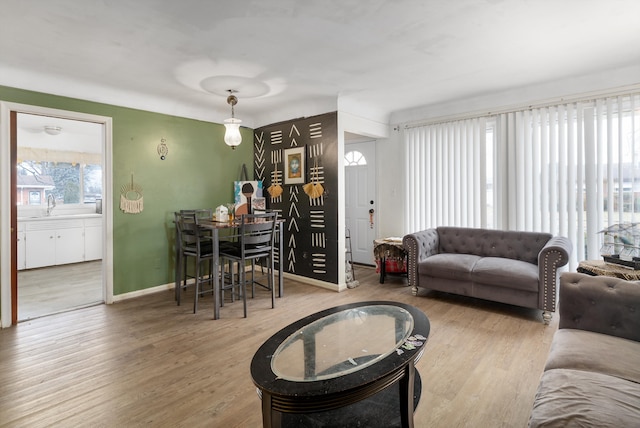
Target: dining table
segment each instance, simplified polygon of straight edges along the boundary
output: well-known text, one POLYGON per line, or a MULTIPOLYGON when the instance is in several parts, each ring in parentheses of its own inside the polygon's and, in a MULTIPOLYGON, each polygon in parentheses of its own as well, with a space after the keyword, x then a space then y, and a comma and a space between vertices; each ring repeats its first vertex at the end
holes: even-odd
MULTIPOLYGON (((220 232, 227 230, 234 230, 240 227, 240 219, 236 218, 232 221, 218 221, 214 218, 210 219, 198 219, 198 225, 202 228, 211 232, 211 236, 213 245, 213 272, 218 272, 220 265, 219 245, 220 241, 220 232)), ((283 297, 284 293, 283 270, 283 265, 281 262, 281 257, 283 253, 284 219, 278 219, 275 226, 278 249, 278 297, 283 297)), ((182 276, 182 255, 179 246, 178 228, 176 227, 176 232, 175 258, 176 262, 175 277, 175 285, 176 289, 181 286, 182 276)), ((220 302, 218 298, 220 291, 220 275, 214 275, 213 288, 214 286, 214 319, 220 318, 220 302)))

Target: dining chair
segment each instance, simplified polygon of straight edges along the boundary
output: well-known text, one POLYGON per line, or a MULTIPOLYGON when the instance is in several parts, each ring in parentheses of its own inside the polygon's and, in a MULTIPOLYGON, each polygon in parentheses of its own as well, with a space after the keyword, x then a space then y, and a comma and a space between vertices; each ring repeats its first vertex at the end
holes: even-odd
POLYGON ((190 264, 187 259, 190 255, 185 253, 195 242, 195 238, 192 229, 182 230, 182 224, 180 220, 182 215, 187 215, 194 214, 201 218, 213 213, 211 209, 190 209, 188 210, 182 210, 174 212, 174 222, 176 229, 177 260, 175 265, 177 270, 176 275, 179 281, 175 282, 180 285, 175 287, 175 299, 178 305, 180 305, 181 291, 186 289, 189 279, 195 278, 189 274, 186 267, 190 264))
POLYGON ((193 278, 193 282, 195 286, 194 307, 194 313, 197 312, 198 299, 203 294, 207 292, 213 292, 213 281, 218 273, 213 271, 213 259, 214 255, 213 246, 213 242, 210 231, 200 227, 199 222, 204 218, 211 218, 212 210, 183 210, 177 213, 177 218, 178 235, 180 238, 181 272, 180 284, 176 291, 176 296, 177 304, 180 305, 181 297, 181 291, 189 284, 188 279, 193 278), (187 270, 189 257, 194 260, 195 267, 193 277, 189 277, 187 270), (202 287, 207 284, 211 285, 211 290, 206 290, 202 287), (208 271, 203 269, 205 261, 209 267, 208 271))
POLYGON ((247 262, 251 262, 251 284, 253 292, 255 285, 254 277, 255 271, 255 260, 263 258, 267 261, 268 287, 270 289, 272 309, 275 307, 275 277, 274 272, 275 228, 277 217, 277 212, 270 213, 250 214, 242 215, 238 226, 239 230, 236 241, 220 249, 220 258, 238 262, 240 291, 243 301, 244 317, 247 318, 246 287, 249 283, 246 279, 247 269, 247 262))

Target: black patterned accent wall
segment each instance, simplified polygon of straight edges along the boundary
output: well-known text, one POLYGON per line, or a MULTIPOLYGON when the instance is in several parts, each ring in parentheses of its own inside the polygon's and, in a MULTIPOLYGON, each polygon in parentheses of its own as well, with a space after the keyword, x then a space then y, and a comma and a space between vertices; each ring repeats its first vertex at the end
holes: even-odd
POLYGON ((278 262, 282 263, 285 272, 337 284, 338 280, 337 238, 338 234, 338 167, 337 112, 292 120, 254 129, 254 178, 262 181, 268 209, 277 210, 286 221, 285 231, 284 254, 278 255, 278 262))

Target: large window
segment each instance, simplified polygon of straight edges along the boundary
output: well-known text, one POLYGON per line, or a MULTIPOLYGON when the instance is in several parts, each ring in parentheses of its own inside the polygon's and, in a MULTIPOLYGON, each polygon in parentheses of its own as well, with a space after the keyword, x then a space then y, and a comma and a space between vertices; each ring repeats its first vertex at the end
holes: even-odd
MULTIPOLYGON (((18 165, 18 175, 29 178, 28 182, 35 186, 39 183, 48 185, 45 191, 45 199, 51 193, 58 204, 71 204, 94 203, 102 194, 102 172, 101 165, 83 165, 79 163, 35 161, 23 160, 18 165)), ((28 204, 40 204, 42 199, 37 200, 30 197, 28 204)), ((22 180, 18 176, 18 183, 28 180, 22 180)))
POLYGON ((481 118, 416 127, 405 131, 407 179, 407 232, 442 225, 453 225, 520 230, 543 231, 568 236, 575 245, 571 264, 574 268, 579 260, 597 257, 605 235, 599 232, 611 224, 640 221, 640 95, 634 94, 517 111, 481 118))

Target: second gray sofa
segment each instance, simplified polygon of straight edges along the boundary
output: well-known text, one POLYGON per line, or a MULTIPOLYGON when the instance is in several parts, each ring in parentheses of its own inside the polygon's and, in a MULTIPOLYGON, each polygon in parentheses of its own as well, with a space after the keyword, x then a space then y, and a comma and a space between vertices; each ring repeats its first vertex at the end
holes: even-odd
POLYGON ((558 279, 558 269, 568 263, 572 248, 571 242, 565 237, 542 233, 454 227, 439 227, 406 235, 403 239, 403 245, 408 254, 408 279, 415 295, 420 287, 542 310, 544 322, 548 324, 556 307, 556 286, 558 279))
POLYGON ((550 351, 538 389, 529 422, 530 428, 555 427, 640 427, 640 283, 604 276, 592 276, 566 272, 561 275, 559 294, 560 310, 559 329, 555 332, 550 351))

